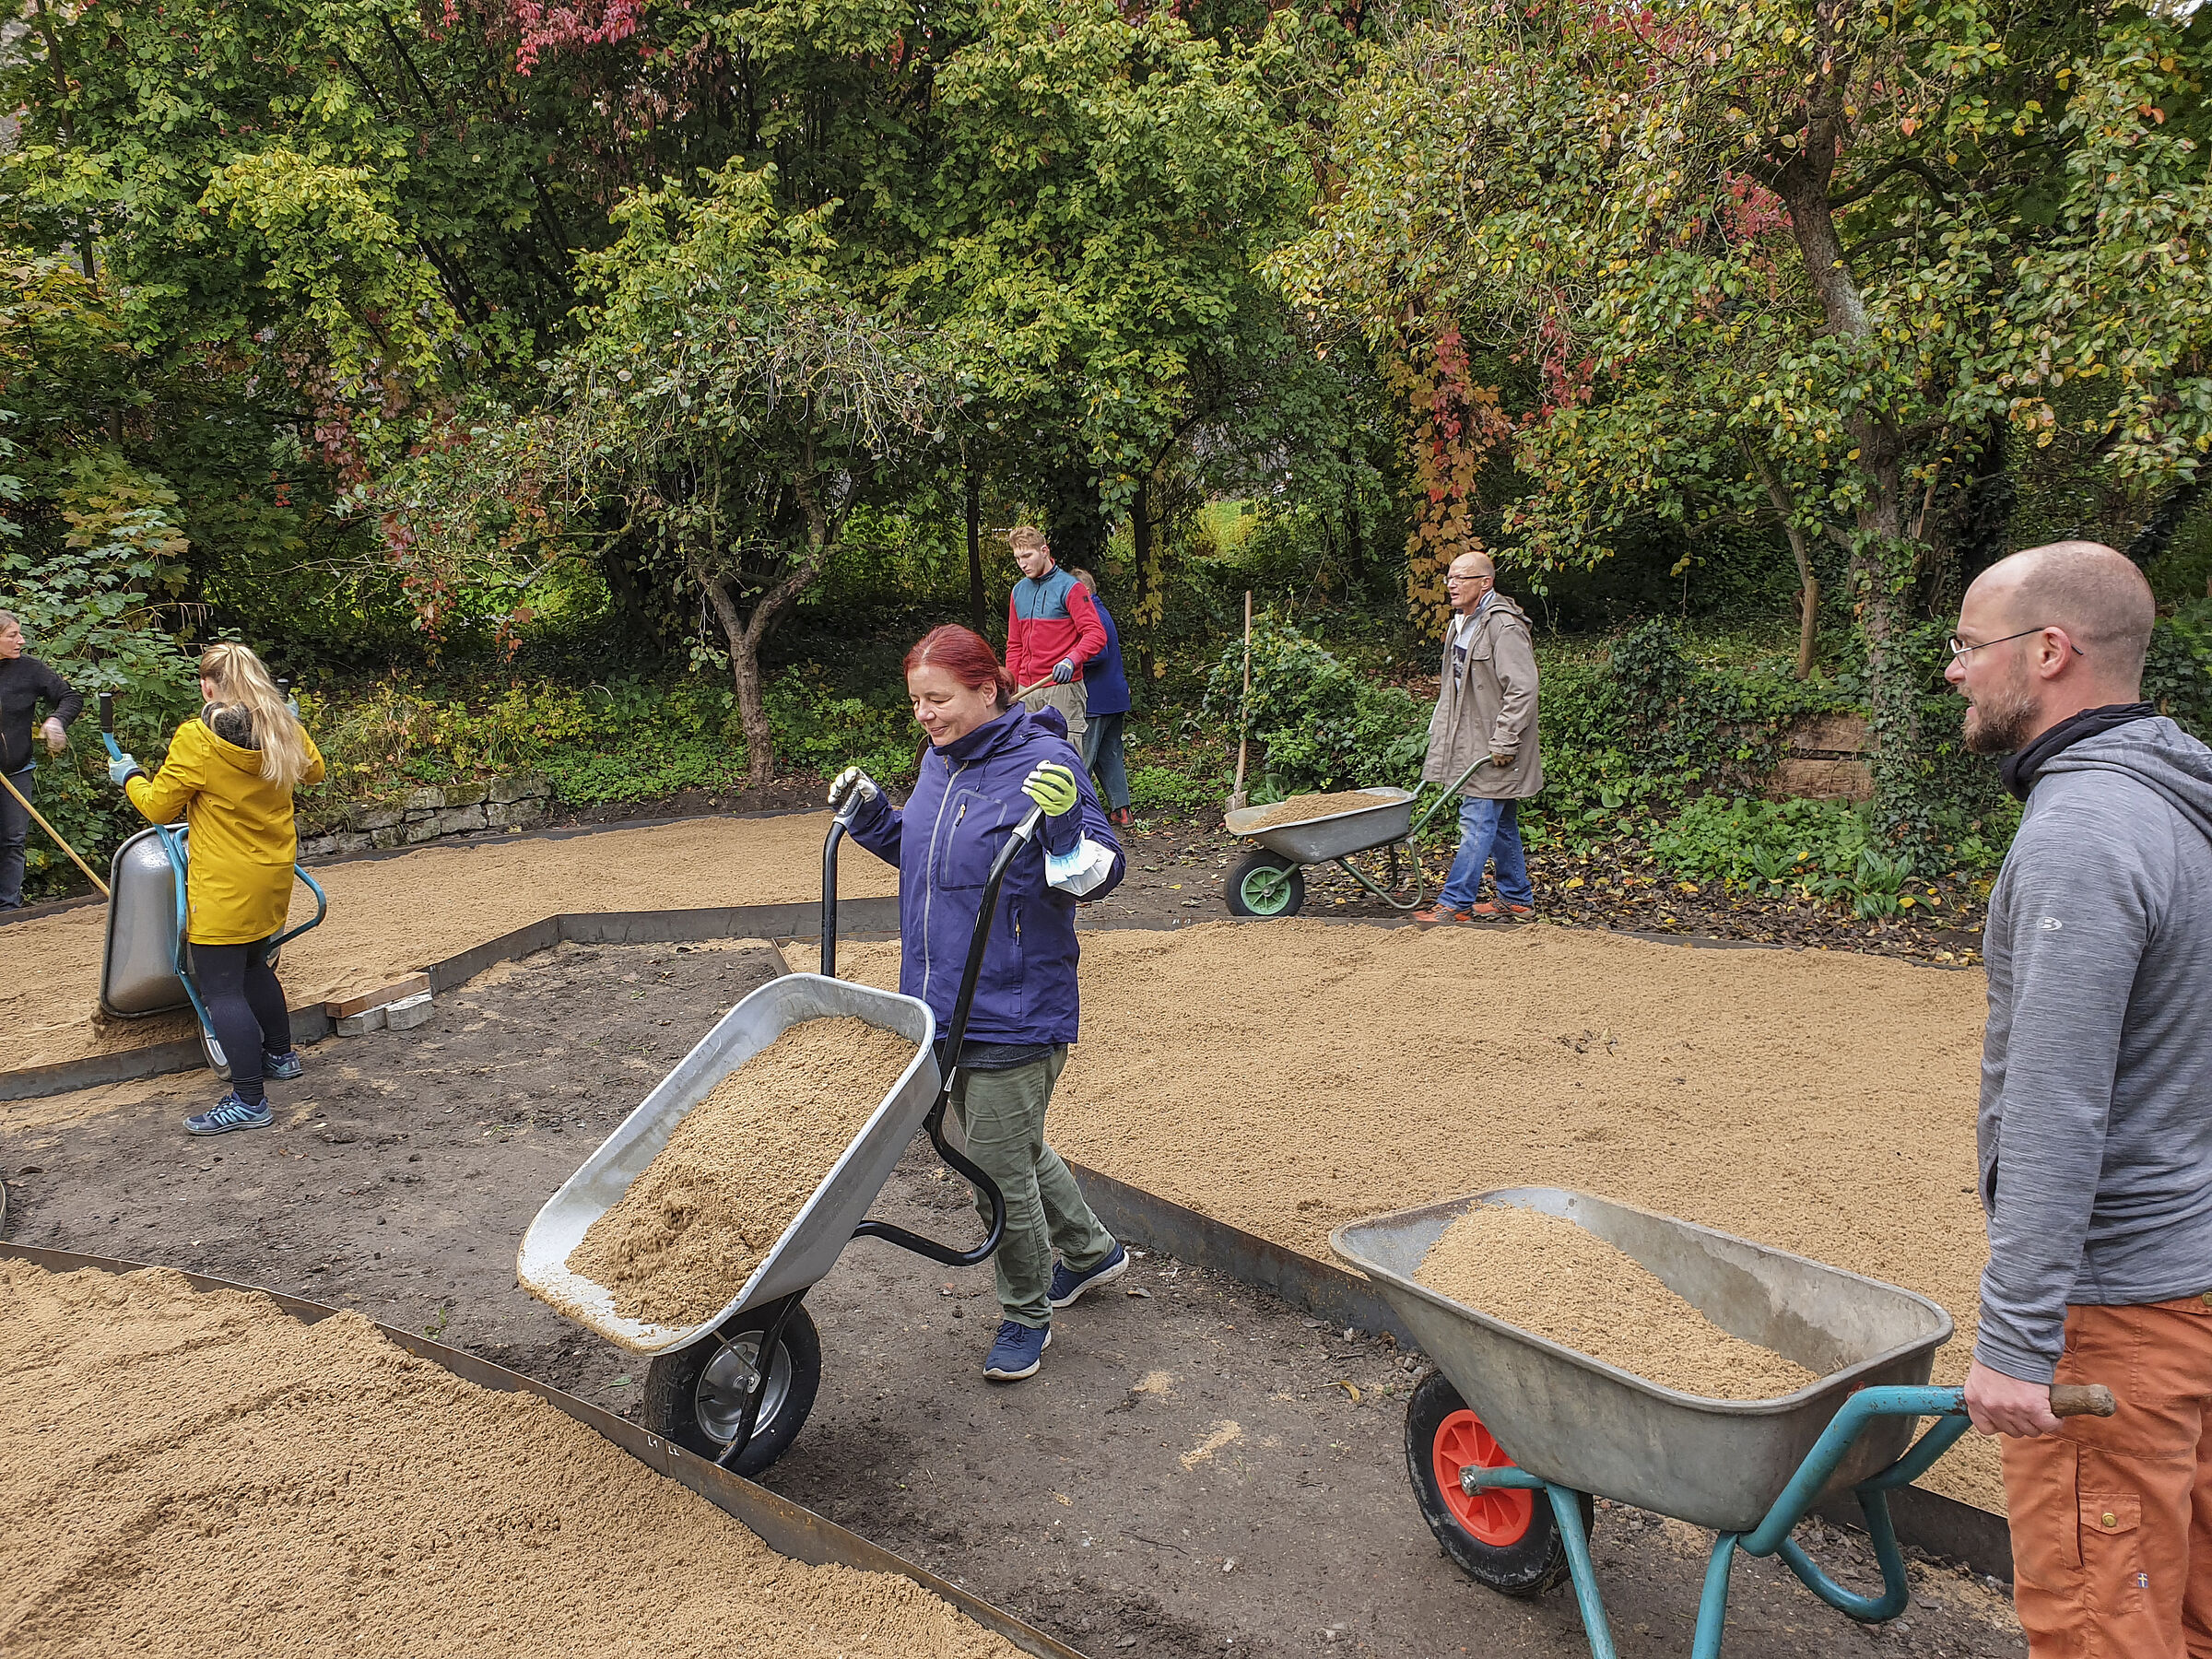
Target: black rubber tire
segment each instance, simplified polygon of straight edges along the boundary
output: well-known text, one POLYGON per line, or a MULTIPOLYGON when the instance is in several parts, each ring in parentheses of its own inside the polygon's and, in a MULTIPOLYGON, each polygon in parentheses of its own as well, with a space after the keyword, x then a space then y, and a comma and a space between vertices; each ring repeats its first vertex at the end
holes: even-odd
POLYGON ((1231 871, 1225 887, 1226 902, 1232 914, 1245 918, 1270 919, 1297 914, 1302 904, 1305 886, 1301 868, 1270 853, 1251 853, 1231 871), (1246 892, 1247 880, 1264 874, 1287 873, 1288 877, 1271 909, 1264 900, 1256 903, 1246 892))
MULTIPOLYGON (((653 1359, 647 1371, 640 1410, 641 1426, 709 1460, 721 1456, 732 1429, 724 1428, 719 1436, 701 1418, 700 1385, 709 1368, 727 1346, 752 1335, 754 1349, 768 1318, 758 1312, 742 1314, 714 1335, 685 1349, 653 1359)), ((765 1470, 794 1443, 815 1403, 821 1374, 821 1349, 818 1332, 804 1305, 794 1310, 783 1328, 771 1369, 771 1413, 764 1413, 746 1448, 725 1466, 748 1477, 765 1470)), ((742 1351, 724 1364, 743 1364, 742 1351)))
MULTIPOLYGON (((1447 1418, 1468 1408, 1455 1387, 1440 1372, 1431 1372, 1416 1389, 1408 1403, 1406 1422, 1406 1452, 1409 1477, 1422 1515, 1448 1558, 1477 1582, 1506 1595, 1531 1599, 1568 1581, 1571 1571, 1564 1543, 1546 1496, 1536 1492, 1527 1531, 1516 1541, 1503 1547, 1484 1542, 1463 1525, 1447 1505, 1438 1484, 1433 1453, 1436 1436, 1447 1418)), ((1580 1494, 1585 1536, 1594 1524, 1594 1505, 1590 1494, 1580 1494)))

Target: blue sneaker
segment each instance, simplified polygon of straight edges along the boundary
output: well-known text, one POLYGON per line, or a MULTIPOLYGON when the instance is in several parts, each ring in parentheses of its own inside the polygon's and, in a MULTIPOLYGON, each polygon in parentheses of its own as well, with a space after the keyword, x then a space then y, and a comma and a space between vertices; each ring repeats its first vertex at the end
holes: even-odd
POLYGON ((1033 1376, 1041 1368, 1042 1352, 1051 1343, 1050 1328, 1031 1328, 1011 1321, 1003 1321, 983 1368, 986 1378, 1006 1382, 1033 1376))
POLYGON ((248 1104, 234 1092, 229 1092, 208 1112, 188 1116, 183 1123, 188 1133, 197 1135, 219 1135, 237 1130, 268 1127, 273 1120, 273 1113, 266 1102, 248 1104))
POLYGON ((1065 1308, 1077 1300, 1090 1288, 1109 1282, 1124 1274, 1129 1264, 1126 1249, 1117 1241, 1110 1253, 1091 1267, 1079 1273, 1071 1270, 1063 1263, 1055 1264, 1048 1294, 1049 1304, 1055 1309, 1065 1308))
POLYGON ((303 1061, 296 1049, 289 1049, 281 1054, 273 1054, 265 1051, 263 1056, 263 1075, 265 1079, 286 1081, 298 1079, 303 1073, 303 1061))

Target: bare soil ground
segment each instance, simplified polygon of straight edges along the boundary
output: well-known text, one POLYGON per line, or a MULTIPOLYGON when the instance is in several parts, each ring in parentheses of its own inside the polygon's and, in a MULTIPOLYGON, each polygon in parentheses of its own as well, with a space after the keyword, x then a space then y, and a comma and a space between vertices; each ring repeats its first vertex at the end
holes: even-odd
MULTIPOLYGON (((1415 1510, 1402 1465, 1402 1405, 1421 1363, 1385 1343, 1331 1330, 1225 1277, 1159 1257, 1060 1316, 1043 1373, 1030 1383, 994 1389, 979 1374, 995 1317, 987 1268, 953 1274, 872 1241, 854 1246, 809 1300, 826 1350, 823 1391, 808 1426, 767 1484, 1018 1613, 1095 1657, 1261 1653, 1580 1655, 1586 1652, 1570 1597, 1512 1603, 1475 1585, 1441 1559, 1415 1510)), ((765 951, 737 946, 559 948, 489 973, 443 999, 429 1026, 318 1045, 300 1081, 275 1087, 279 1127, 206 1142, 184 1137, 176 1120, 213 1098, 205 1075, 0 1105, 0 1150, 19 1241, 177 1265, 310 1297, 422 1330, 619 1410, 639 1394, 641 1369, 514 1288, 513 1250, 537 1206, 724 1010, 776 967, 765 951)), ((1984 1583, 1940 1567, 1916 1567, 1921 1595, 1904 1621, 1864 1633, 1764 1562, 1738 1566, 1730 1659, 1795 1659, 1875 1651, 2012 1659, 2025 1651, 2006 1602, 1984 1583)), ((1696 1530, 1624 1509, 1602 1509, 1594 1541, 1623 1653, 1641 1656, 1686 1653, 1703 1553, 1696 1530)), ((877 1212, 939 1237, 966 1240, 974 1229, 965 1187, 942 1176, 924 1143, 895 1174, 877 1212)), ((1814 1552, 1863 1583, 1867 1561, 1846 1535, 1814 1528, 1814 1552)))

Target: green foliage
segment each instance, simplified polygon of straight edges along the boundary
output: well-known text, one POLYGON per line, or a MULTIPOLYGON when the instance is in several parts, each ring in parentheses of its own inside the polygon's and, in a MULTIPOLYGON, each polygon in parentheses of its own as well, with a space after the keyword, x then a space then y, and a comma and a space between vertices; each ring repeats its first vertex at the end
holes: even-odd
MULTIPOLYGON (((1911 853, 1886 852, 1870 813, 1828 803, 1804 801, 1771 802, 1709 794, 1690 802, 1650 839, 1650 850, 1659 863, 1686 878, 1724 884, 1759 895, 1846 902, 1863 918, 1888 916, 1927 906, 1934 894, 1924 885, 1918 894, 1907 889, 1916 870, 1911 853)), ((2003 851, 1977 836, 1958 849, 1958 868, 1973 874, 1994 867, 2003 851)))
POLYGON ((2146 663, 2143 696, 2201 739, 2212 742, 2212 596, 2179 606, 2171 617, 2159 618, 2146 663))
POLYGON ((1132 806, 1140 810, 1196 810, 1218 804, 1227 794, 1227 785, 1221 778, 1196 778, 1182 771, 1161 765, 1140 765, 1130 770, 1129 780, 1132 806))
MULTIPOLYGON (((1404 690, 1358 674, 1318 642, 1272 615, 1254 620, 1249 726, 1263 757, 1252 799, 1264 802, 1300 793, 1391 783, 1410 787, 1416 782, 1425 751, 1428 712, 1404 690)), ((1208 713, 1235 722, 1241 699, 1243 648, 1241 637, 1225 649, 1208 679, 1204 708, 1208 713)))

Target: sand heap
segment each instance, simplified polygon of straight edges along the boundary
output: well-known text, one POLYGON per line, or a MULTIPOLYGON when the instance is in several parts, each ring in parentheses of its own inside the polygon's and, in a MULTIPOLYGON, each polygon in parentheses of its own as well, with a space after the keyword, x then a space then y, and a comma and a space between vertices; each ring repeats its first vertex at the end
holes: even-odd
POLYGON ((1720 1328, 1632 1257, 1571 1221, 1521 1206, 1485 1205, 1472 1207, 1451 1224, 1427 1253, 1415 1277, 1441 1295, 1668 1388, 1710 1398, 1755 1401, 1789 1394, 1818 1380, 1811 1371, 1720 1328))
POLYGON ((377 1654, 380 1659, 539 1659, 548 1654, 833 1659, 1013 1659, 1016 1650, 907 1579, 784 1559, 721 1512, 534 1396, 484 1391, 396 1348, 350 1312, 302 1326, 260 1295, 196 1292, 173 1272, 56 1274, 0 1261, 0 1650, 16 1659, 148 1653, 175 1656, 377 1654))
POLYGON ((1392 799, 1369 790, 1296 795, 1266 807, 1245 826, 1245 833, 1389 804, 1392 799))
POLYGON ((662 1150, 619 1201, 596 1220, 567 1258, 569 1269, 609 1288, 621 1315, 670 1326, 693 1325, 718 1313, 737 1294, 915 1055, 911 1040, 851 1016, 814 1018, 791 1028, 722 1081, 683 1118, 662 1150))

